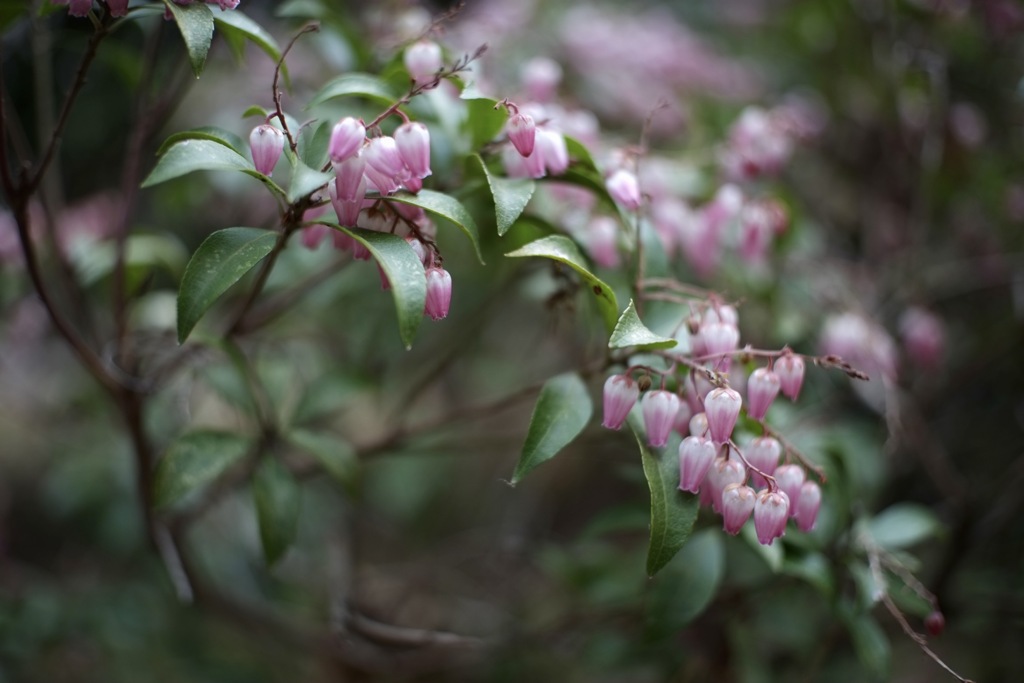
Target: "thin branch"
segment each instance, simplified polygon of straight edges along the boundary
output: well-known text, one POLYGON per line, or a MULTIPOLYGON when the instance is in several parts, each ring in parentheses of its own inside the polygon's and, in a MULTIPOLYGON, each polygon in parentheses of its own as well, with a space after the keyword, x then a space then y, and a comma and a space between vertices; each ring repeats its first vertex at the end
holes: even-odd
POLYGON ((282 129, 288 140, 289 146, 293 153, 297 153, 297 143, 289 129, 282 108, 282 95, 279 85, 280 76, 286 57, 300 37, 308 33, 319 31, 319 22, 311 22, 302 27, 287 45, 276 64, 272 86, 273 99, 275 106, 275 116, 279 119, 282 129))

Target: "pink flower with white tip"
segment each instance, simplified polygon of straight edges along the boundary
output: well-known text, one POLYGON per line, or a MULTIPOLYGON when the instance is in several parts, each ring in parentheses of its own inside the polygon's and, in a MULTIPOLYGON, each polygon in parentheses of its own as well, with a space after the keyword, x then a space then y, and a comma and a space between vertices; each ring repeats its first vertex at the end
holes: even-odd
POLYGON ((613 199, 628 210, 635 211, 641 206, 642 200, 636 175, 627 170, 619 169, 612 174, 606 181, 606 188, 613 199))
POLYGON ((790 502, 789 515, 794 516, 799 508, 802 487, 806 479, 806 473, 800 466, 791 464, 779 466, 773 474, 779 489, 786 493, 790 502))
MULTIPOLYGON (((772 437, 758 437, 744 448, 744 455, 751 466, 769 476, 773 474, 779 462, 782 452, 781 445, 778 440, 772 437)), ((766 484, 765 479, 756 472, 751 472, 751 478, 756 487, 761 488, 766 484)))
POLYGON ((329 141, 328 152, 333 163, 338 164, 358 154, 365 141, 365 127, 362 121, 351 117, 345 117, 335 124, 329 141))
POLYGON ((403 59, 405 67, 416 84, 422 84, 429 83, 435 79, 437 74, 443 68, 443 61, 442 50, 437 43, 427 40, 421 40, 408 47, 405 51, 403 59))
POLYGON ((529 157, 533 152, 535 148, 536 136, 536 128, 534 120, 529 114, 525 114, 520 112, 511 115, 507 124, 507 133, 510 141, 517 152, 524 157, 529 157))
POLYGON ((395 132, 394 137, 400 157, 405 166, 414 178, 422 179, 431 175, 430 160, 430 137, 428 128, 421 122, 407 122, 398 127, 395 132))
POLYGON ((680 480, 679 489, 694 493, 698 492, 704 480, 714 461, 715 455, 715 448, 712 442, 701 437, 689 436, 682 441, 679 447, 680 480))
POLYGON ((629 376, 624 374, 610 376, 605 382, 603 392, 603 415, 602 426, 617 430, 622 426, 632 408, 639 398, 639 387, 629 376))
POLYGON ((730 438, 738 418, 742 403, 742 399, 738 393, 730 388, 722 387, 711 390, 705 400, 705 411, 712 440, 717 443, 726 443, 730 438))
POLYGON ((452 294, 452 282, 451 275, 444 269, 436 266, 426 269, 427 288, 424 313, 434 320, 440 320, 446 318, 449 312, 452 294))
POLYGON ((780 537, 784 534, 790 506, 788 495, 781 491, 772 492, 764 489, 757 496, 753 511, 756 534, 759 542, 763 545, 771 545, 775 538, 780 537))
POLYGON ((722 505, 723 527, 726 532, 733 535, 737 534, 750 516, 754 510, 756 494, 753 489, 748 486, 738 483, 731 483, 724 488, 722 495, 722 505))
POLYGON ((814 527, 816 521, 822 498, 822 493, 820 487, 815 482, 807 481, 801 485, 799 498, 795 505, 796 509, 795 517, 798 528, 802 531, 807 532, 811 531, 814 527))
POLYGON ((272 125, 264 124, 254 128, 250 135, 250 145, 253 162, 257 172, 270 177, 282 153, 285 141, 284 134, 272 125))
POLYGON ((706 481, 709 485, 713 509, 722 512, 722 495, 725 488, 731 484, 742 484, 746 479, 746 469, 740 462, 730 459, 718 458, 713 463, 707 474, 706 481))
POLYGON ((800 392, 804 378, 805 366, 803 359, 790 353, 786 353, 774 362, 774 369, 780 381, 781 393, 792 400, 796 400, 800 392))
POLYGON ((663 390, 649 391, 643 398, 641 404, 648 441, 651 446, 661 447, 666 444, 680 405, 680 399, 676 394, 663 390))
POLYGON ((747 409, 749 417, 756 420, 763 419, 768 409, 780 390, 781 383, 779 377, 772 371, 766 368, 758 368, 752 372, 747 382, 747 390, 748 404, 747 409))

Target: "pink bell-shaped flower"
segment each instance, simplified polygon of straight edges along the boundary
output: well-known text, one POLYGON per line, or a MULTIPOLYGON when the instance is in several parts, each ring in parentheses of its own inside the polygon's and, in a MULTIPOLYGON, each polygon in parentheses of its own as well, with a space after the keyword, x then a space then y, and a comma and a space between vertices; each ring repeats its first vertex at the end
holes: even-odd
POLYGON ((111 16, 114 17, 119 17, 124 16, 127 12, 128 4, 128 0, 105 0, 111 16))
POLYGON ((588 253, 597 265, 606 268, 617 268, 620 264, 620 258, 618 247, 619 226, 616 220, 608 216, 597 216, 592 219, 587 227, 586 242, 588 253))
POLYGON ((569 165, 569 156, 564 136, 558 132, 541 128, 536 131, 536 145, 533 154, 540 154, 547 172, 553 175, 561 175, 566 171, 569 165))
POLYGON ((775 471, 773 475, 779 488, 788 495, 790 505, 789 514, 794 517, 799 508, 802 491, 802 487, 806 479, 806 472, 798 465, 791 464, 779 466, 775 471))
POLYGON ((450 274, 441 267, 430 267, 426 271, 427 288, 425 306, 425 314, 429 316, 434 320, 440 320, 446 318, 449 312, 452 293, 452 280, 450 274))
POLYGON ((694 493, 698 492, 715 458, 715 448, 712 442, 701 437, 689 436, 682 441, 679 447, 680 480, 679 489, 694 493))
POLYGON ((401 159, 405 166, 413 177, 421 179, 431 175, 430 160, 430 136, 427 126, 419 122, 407 122, 398 127, 395 132, 394 137, 401 159))
POLYGON ((362 155, 366 162, 365 173, 371 183, 383 194, 390 194, 396 191, 409 174, 403 162, 394 138, 386 136, 371 139, 364 149, 362 155))
MULTIPOLYGON (((778 440, 772 437, 758 437, 745 447, 744 454, 749 464, 753 467, 770 476, 774 473, 782 453, 781 445, 778 440)), ((751 480, 758 489, 766 485, 766 481, 758 472, 751 471, 751 480)))
POLYGON ((800 492, 799 499, 796 504, 796 512, 795 516, 797 525, 801 531, 808 532, 812 530, 815 524, 822 498, 821 488, 814 481, 805 481, 800 488, 800 492))
POLYGON ((336 174, 335 191, 338 199, 346 201, 360 201, 365 197, 367 186, 364 174, 366 165, 365 160, 359 155, 355 155, 333 165, 336 174))
POLYGON ((679 408, 680 400, 676 394, 663 390, 655 390, 647 392, 641 401, 641 405, 649 445, 660 448, 666 444, 679 408))
POLYGON ((335 182, 328 183, 328 189, 331 203, 337 215, 339 224, 348 227, 355 227, 359 219, 366 187, 365 177, 359 175, 359 184, 354 193, 347 189, 344 191, 356 195, 354 199, 345 199, 339 196, 339 186, 343 177, 336 178, 335 182))
POLYGON ((358 154, 364 144, 365 136, 365 127, 362 121, 351 117, 344 117, 333 127, 328 147, 328 152, 332 162, 338 164, 358 154))
POLYGON ((748 486, 737 483, 732 483, 723 488, 721 512, 723 519, 723 527, 726 532, 733 535, 737 534, 750 516, 754 509, 756 495, 753 489, 748 486))
POLYGON ((699 331, 706 355, 726 354, 738 350, 740 335, 737 327, 733 324, 722 322, 715 322, 711 323, 703 323, 699 331))
POLYGON ((710 486, 712 501, 712 506, 715 511, 722 512, 722 495, 725 488, 731 484, 743 484, 746 479, 746 469, 739 461, 723 458, 718 458, 713 463, 708 472, 706 480, 710 486))
POLYGON ((747 381, 747 396, 748 400, 747 411, 750 418, 760 420, 764 418, 768 408, 779 392, 780 388, 780 379, 774 372, 766 368, 758 368, 752 372, 747 381))
POLYGON ((263 175, 270 176, 282 153, 285 141, 284 134, 272 125, 264 124, 254 128, 250 135, 250 145, 253 162, 257 171, 263 175))
POLYGON ((700 412, 693 415, 690 419, 688 426, 689 434, 693 436, 704 437, 709 437, 709 430, 707 417, 705 412, 700 412))
POLYGON ((795 401, 799 394, 803 383, 805 367, 802 357, 788 353, 775 360, 774 369, 780 381, 781 392, 790 399, 795 401))
POLYGON ((533 152, 535 148, 536 136, 536 126, 533 118, 528 114, 517 112, 510 117, 507 126, 507 133, 510 141, 517 152, 523 157, 529 157, 533 152))
POLYGON ((640 207, 642 200, 636 175, 627 170, 619 169, 612 174, 606 181, 606 188, 613 199, 627 209, 633 211, 640 207))
POLYGON ((720 387, 712 390, 705 399, 705 411, 712 440, 717 443, 724 443, 728 441, 734 429, 742 403, 739 393, 729 388, 720 387))
POLYGON ((408 47, 405 51, 403 60, 405 67, 416 84, 422 84, 432 82, 443 65, 442 50, 437 43, 427 40, 420 40, 408 47))
POLYGON ((763 489, 757 496, 753 511, 756 534, 759 542, 763 545, 770 545, 777 538, 784 534, 789 511, 789 498, 783 491, 771 492, 763 489))
POLYGON ((627 375, 611 375, 605 382, 603 392, 603 414, 602 427, 618 430, 624 422, 633 406, 639 398, 639 386, 627 375))
POLYGON ((692 410, 689 405, 685 400, 681 400, 679 409, 673 423, 673 430, 684 437, 690 435, 689 424, 693 416, 692 410))

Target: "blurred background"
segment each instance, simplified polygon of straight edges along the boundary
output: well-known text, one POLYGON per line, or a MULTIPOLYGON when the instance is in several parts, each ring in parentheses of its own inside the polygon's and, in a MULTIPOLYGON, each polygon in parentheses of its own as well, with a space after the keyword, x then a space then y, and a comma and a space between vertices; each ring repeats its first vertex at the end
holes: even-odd
MULTIPOLYGON (((748 536, 726 537, 716 515, 702 513, 690 542, 656 579, 645 576, 649 497, 633 437, 591 425, 570 448, 514 488, 509 485, 540 381, 601 357, 601 330, 571 274, 502 256, 537 235, 536 226, 518 226, 499 239, 485 208, 466 200, 480 222, 484 267, 458 232, 442 230, 438 239, 455 282, 452 313, 444 323, 424 324, 411 352, 397 338, 393 307, 371 263, 337 262, 331 248, 285 250, 267 296, 330 269, 268 326, 239 340, 274 411, 303 428, 332 434, 350 456, 337 478, 297 463, 302 498, 295 543, 277 564, 265 566, 249 485, 238 485, 201 509, 183 533, 205 592, 193 596, 146 537, 130 440, 116 408, 53 331, 26 275, 10 211, 0 212, 0 681, 738 681, 932 681, 947 678, 879 602, 862 539, 866 532, 937 597, 947 623, 929 646, 962 676, 977 681, 1014 681, 1024 676, 1024 363, 1024 6, 1010 0, 730 0, 726 2, 559 3, 470 1, 432 30, 452 58, 488 44, 472 75, 488 95, 555 106, 600 160, 645 141, 644 188, 665 187, 694 205, 709 200, 726 179, 740 182, 746 194, 778 198, 789 225, 756 264, 730 253, 709 273, 678 255, 652 259, 652 274, 672 274, 739 300, 742 338, 756 347, 842 354, 874 376, 866 385, 811 367, 799 403, 773 406, 771 419, 829 474, 818 528, 763 549, 748 536), (754 109, 789 114, 794 148, 776 173, 739 178, 727 155, 743 114, 754 109)), ((173 335, 175 293, 187 258, 210 232, 228 226, 275 227, 276 205, 257 183, 240 174, 205 173, 139 191, 166 135, 214 124, 245 138, 259 119, 242 115, 251 104, 270 108, 274 62, 250 44, 237 60, 232 44, 217 34, 202 78, 193 79, 173 22, 129 20, 102 45, 32 214, 59 303, 102 352, 115 329, 110 310, 113 232, 121 221, 140 237, 128 267, 134 303, 126 314, 138 364, 156 379, 143 420, 158 451, 189 426, 251 431, 255 407, 224 353, 199 345, 178 347, 173 335), (139 126, 139 92, 155 104, 139 126)), ((327 80, 350 71, 379 73, 398 68, 396 54, 450 5, 244 0, 239 7, 283 45, 310 19, 322 24, 290 53, 285 108, 299 120, 374 115, 380 106, 350 99, 302 109, 327 80)), ((91 24, 42 3, 0 2, 6 135, 12 148, 38 152, 89 39, 91 24)), ((471 178, 444 134, 436 135, 430 187, 457 193, 471 178)), ((895 573, 887 589, 915 630, 931 610, 895 573)), ((565 197, 550 183, 534 199, 537 215, 570 227, 565 197)), ((619 288, 627 281, 612 269, 598 270, 619 288)), ((591 376, 596 401, 604 377, 591 376)))

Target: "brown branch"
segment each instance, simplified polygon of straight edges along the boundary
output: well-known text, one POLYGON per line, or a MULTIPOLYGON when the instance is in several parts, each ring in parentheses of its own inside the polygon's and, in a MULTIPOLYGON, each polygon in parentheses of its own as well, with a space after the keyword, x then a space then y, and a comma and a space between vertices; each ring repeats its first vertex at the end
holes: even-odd
POLYGON ((319 31, 319 22, 310 22, 301 28, 288 44, 282 53, 276 64, 272 85, 273 100, 275 105, 275 116, 279 119, 282 129, 288 140, 289 146, 293 153, 297 153, 297 141, 293 137, 288 127, 282 108, 282 95, 279 85, 280 76, 286 57, 301 36, 307 33, 319 31))

